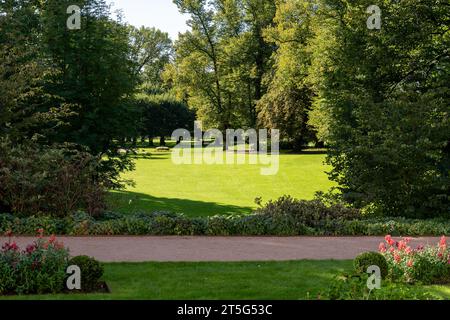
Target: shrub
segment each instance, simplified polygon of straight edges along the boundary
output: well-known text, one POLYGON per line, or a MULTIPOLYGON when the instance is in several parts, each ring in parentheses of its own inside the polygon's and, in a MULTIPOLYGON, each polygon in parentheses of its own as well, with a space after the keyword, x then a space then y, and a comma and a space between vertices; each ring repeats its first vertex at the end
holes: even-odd
POLYGON ((354 260, 354 268, 357 273, 362 274, 367 272, 368 267, 373 266, 377 266, 380 268, 381 276, 385 280, 388 275, 388 264, 385 258, 382 254, 375 252, 365 252, 357 256, 354 260))
POLYGON ((86 256, 76 256, 71 259, 68 263, 69 266, 74 265, 78 266, 81 271, 81 283, 82 291, 86 292, 90 292, 94 291, 99 288, 99 283, 100 279, 103 275, 104 270, 102 265, 98 261, 93 258, 86 256))
POLYGON ((324 298, 332 300, 435 300, 440 298, 428 292, 424 289, 419 287, 394 282, 387 280, 383 280, 382 283, 381 288, 370 291, 367 286, 368 274, 344 274, 336 277, 331 284, 329 289, 324 294, 324 298))
POLYGON ((36 146, 31 144, 15 146, 1 139, 0 144, 0 197, 3 207, 8 206, 12 213, 25 216, 40 215, 58 216, 63 217, 81 208, 85 209, 92 215, 98 215, 105 207, 104 195, 108 184, 99 177, 99 159, 86 152, 76 150, 74 146, 44 147, 36 146))
POLYGON ((386 235, 384 243, 380 243, 379 248, 380 252, 384 255, 388 263, 391 278, 395 280, 406 282, 421 282, 425 284, 429 284, 450 283, 450 252, 444 235, 437 246, 427 246, 429 247, 419 246, 414 249, 409 246, 410 238, 404 238, 399 241, 395 241, 390 235, 386 235))
POLYGON ((331 233, 337 228, 340 221, 346 221, 361 218, 360 213, 357 209, 349 208, 339 204, 335 204, 327 207, 322 201, 316 200, 309 201, 305 200, 298 200, 288 196, 284 196, 274 201, 269 201, 266 205, 256 210, 254 214, 258 215, 274 217, 290 216, 296 224, 300 224, 304 226, 315 228, 322 228, 327 225, 331 233))
POLYGON ((64 290, 64 281, 66 277, 66 271, 69 254, 67 249, 52 236, 48 240, 44 240, 41 235, 38 240, 27 246, 22 252, 15 242, 10 240, 4 244, 0 253, 0 294, 34 294, 57 293, 64 290))

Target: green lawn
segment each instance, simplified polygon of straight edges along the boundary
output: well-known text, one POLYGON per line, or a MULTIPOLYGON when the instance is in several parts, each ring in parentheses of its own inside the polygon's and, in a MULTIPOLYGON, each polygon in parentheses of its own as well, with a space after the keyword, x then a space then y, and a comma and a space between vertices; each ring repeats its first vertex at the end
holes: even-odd
POLYGON ((291 261, 289 262, 234 262, 230 263, 218 262, 186 263, 127 263, 105 264, 105 278, 112 292, 111 294, 83 294, 36 296, 8 297, 8 299, 131 299, 156 299, 161 300, 196 299, 304 299, 308 297, 315 298, 328 284, 337 273, 351 268, 351 261, 291 261))
POLYGON ((330 169, 324 165, 325 154, 281 154, 280 159, 280 165, 278 174, 274 176, 264 176, 260 174, 261 165, 174 165, 171 160, 170 153, 156 153, 153 148, 140 151, 151 152, 151 157, 145 157, 141 155, 136 158, 136 171, 125 173, 123 178, 132 179, 136 182, 136 188, 130 187, 125 192, 115 192, 111 194, 109 201, 112 210, 128 213, 130 212, 163 210, 184 213, 191 216, 203 216, 219 214, 249 213, 255 206, 254 199, 261 196, 264 202, 285 195, 291 195, 298 198, 311 199, 316 191, 327 191, 333 184, 328 179, 325 171, 330 169))
MULTIPOLYGON (((103 300, 116 299, 125 300, 129 299, 138 300, 163 300, 246 299, 254 300, 267 299, 289 299, 293 300, 304 299, 317 299, 321 293, 326 292, 331 280, 339 273, 351 270, 353 261, 303 261, 273 262, 233 262, 227 263, 219 262, 183 263, 125 263, 105 264, 105 278, 112 292, 108 294, 79 294, 9 297, 3 297, 3 299, 32 299, 103 300)), ((450 299, 450 286, 433 286, 426 289, 445 298, 450 299)))

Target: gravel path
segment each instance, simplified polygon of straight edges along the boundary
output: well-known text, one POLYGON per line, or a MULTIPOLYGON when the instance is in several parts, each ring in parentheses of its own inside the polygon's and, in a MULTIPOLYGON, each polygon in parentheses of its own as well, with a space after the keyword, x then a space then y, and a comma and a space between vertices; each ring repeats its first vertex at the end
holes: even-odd
MULTIPOLYGON (((258 261, 311 259, 315 260, 324 259, 352 259, 358 254, 365 251, 377 251, 379 243, 383 241, 383 237, 248 237, 59 237, 58 240, 62 241, 69 248, 72 255, 86 255, 94 257, 101 261, 108 262, 174 261, 258 261)), ((413 238, 412 247, 422 244, 437 244, 440 238, 413 238)), ((21 248, 32 242, 34 238, 19 237, 14 239, 21 248)), ((3 243, 8 239, 0 237, 0 242, 3 243)))

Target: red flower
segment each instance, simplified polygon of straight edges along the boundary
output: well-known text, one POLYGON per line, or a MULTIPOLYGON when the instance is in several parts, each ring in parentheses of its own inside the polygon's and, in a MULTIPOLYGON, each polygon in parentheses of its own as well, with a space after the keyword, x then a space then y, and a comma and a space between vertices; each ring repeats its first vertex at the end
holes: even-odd
POLYGON ((416 250, 418 251, 422 251, 424 248, 424 246, 423 245, 419 245, 416 250))
POLYGON ((14 251, 18 251, 19 249, 19 248, 15 242, 7 242, 9 243, 5 243, 2 247, 3 251, 10 251, 10 250, 14 251))
POLYGON ((408 267, 412 267, 413 266, 413 262, 410 258, 410 260, 408 260, 407 265, 408 267))
POLYGON ((412 238, 411 237, 407 237, 403 239, 405 240, 404 241, 407 243, 411 242, 412 238))
POLYGON ((384 243, 380 243, 379 246, 379 251, 383 253, 387 251, 385 250, 387 250, 385 245, 384 243))
POLYGON ((31 244, 27 246, 26 249, 26 253, 30 254, 34 252, 36 250, 36 246, 35 244, 31 244))
POLYGON ((10 237, 13 235, 12 230, 8 229, 10 230, 8 230, 5 232, 5 236, 10 237))
POLYGON ((393 253, 395 251, 394 247, 392 247, 389 249, 390 253, 393 253))
POLYGON ((406 247, 405 251, 407 255, 408 253, 408 255, 412 253, 414 251, 411 249, 412 248, 408 246, 409 247, 406 247))
POLYGON ((394 259, 396 263, 399 263, 401 260, 401 258, 399 254, 395 253, 394 255, 394 259))
POLYGON ((437 256, 440 258, 444 257, 443 256, 442 252, 439 252, 437 256))

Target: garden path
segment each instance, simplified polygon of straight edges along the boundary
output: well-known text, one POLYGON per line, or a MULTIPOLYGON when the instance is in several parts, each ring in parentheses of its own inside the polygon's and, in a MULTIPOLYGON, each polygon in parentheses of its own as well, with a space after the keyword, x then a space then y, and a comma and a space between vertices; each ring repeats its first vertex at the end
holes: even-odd
MULTIPOLYGON (((94 257, 101 261, 112 262, 175 261, 269 261, 274 260, 278 261, 308 259, 316 260, 321 259, 352 259, 358 254, 365 251, 377 251, 379 243, 383 241, 383 237, 167 237, 163 236, 154 237, 59 237, 58 240, 62 241, 70 250, 71 255, 86 255, 94 257)), ((422 237, 412 239, 412 247, 422 244, 437 244, 440 238, 422 237)), ((35 238, 22 237, 13 238, 22 249, 35 238)), ((0 241, 3 243, 8 239, 0 237, 0 241)))

